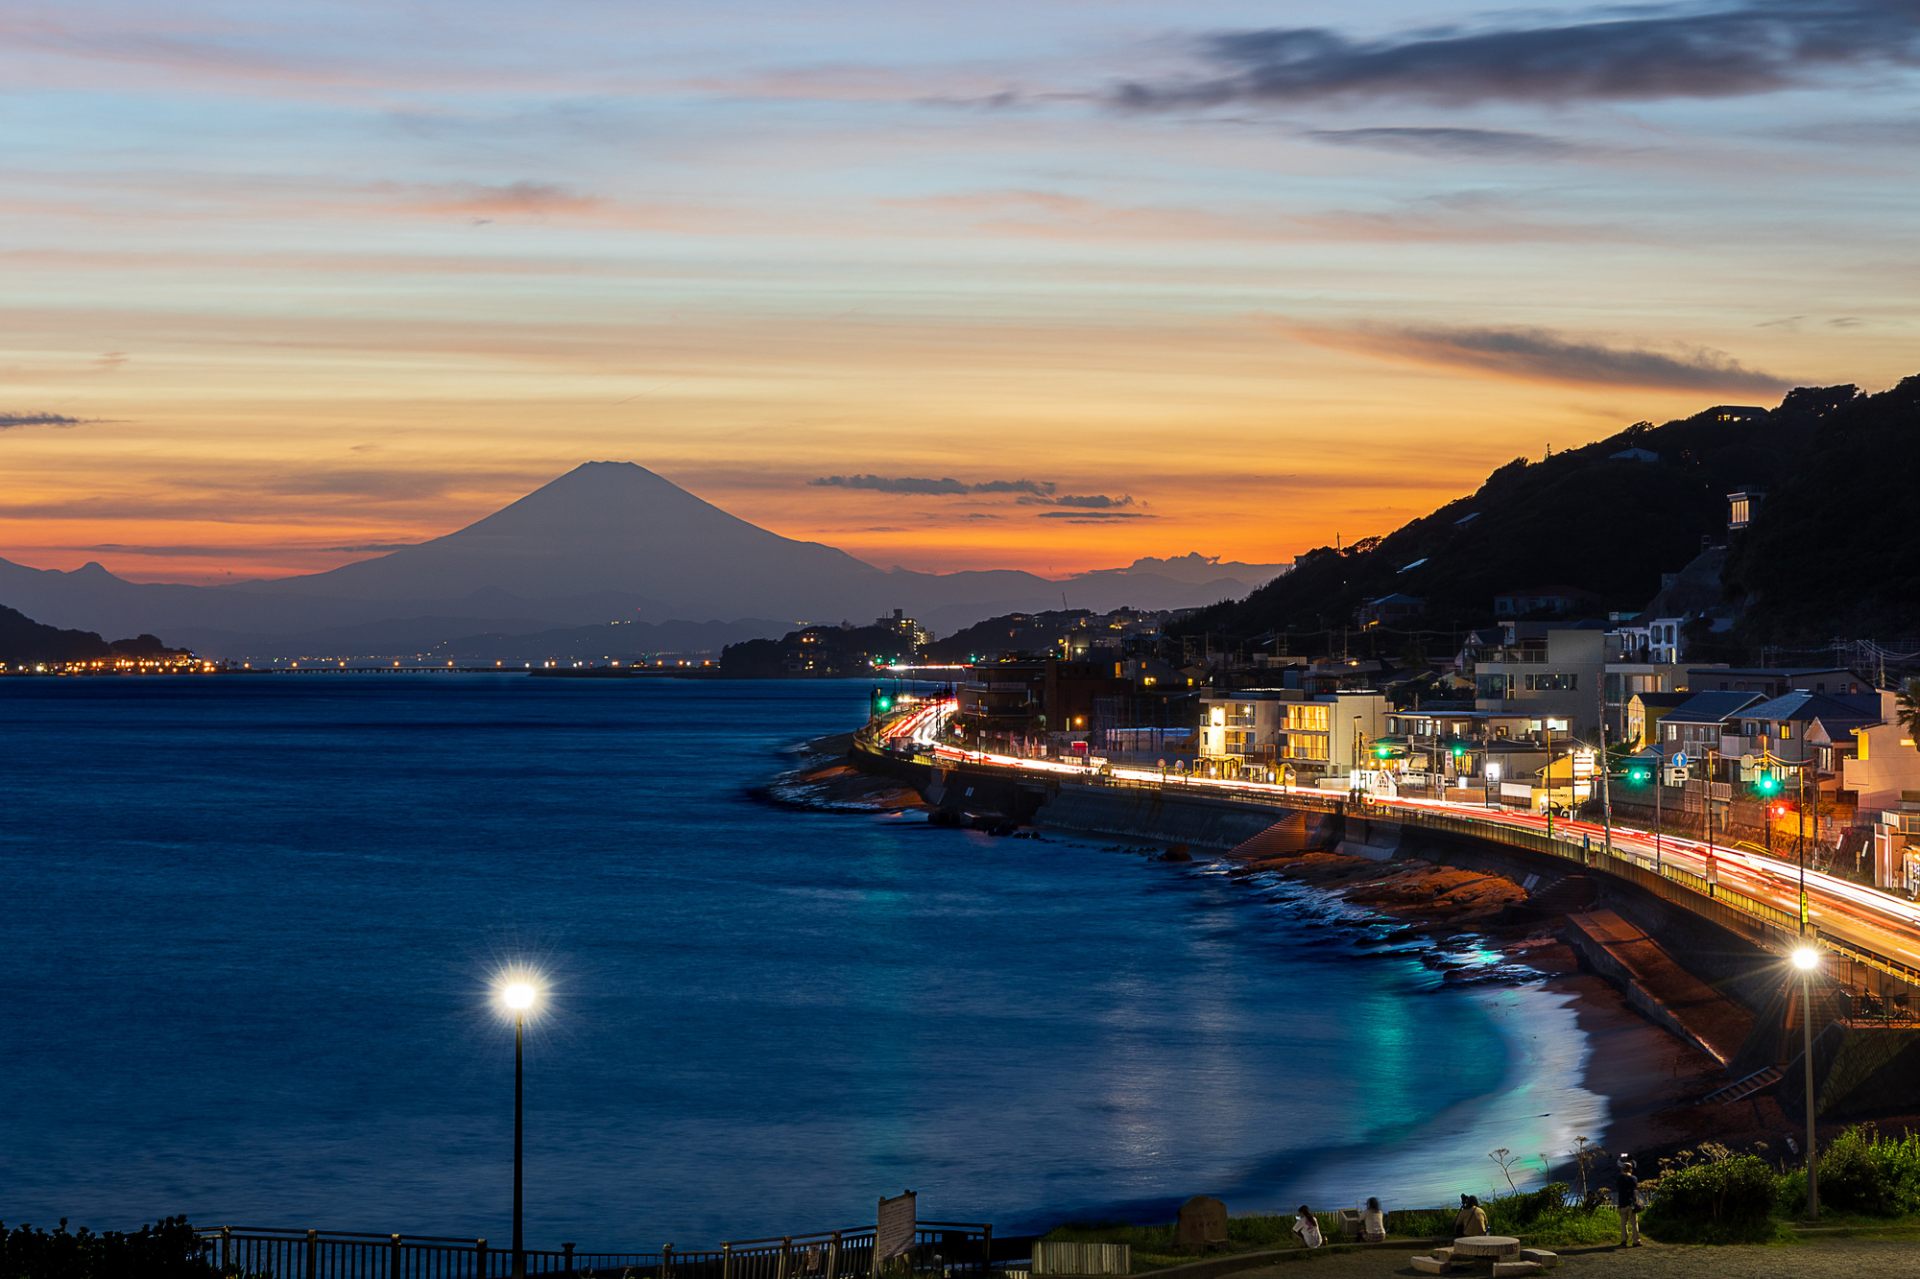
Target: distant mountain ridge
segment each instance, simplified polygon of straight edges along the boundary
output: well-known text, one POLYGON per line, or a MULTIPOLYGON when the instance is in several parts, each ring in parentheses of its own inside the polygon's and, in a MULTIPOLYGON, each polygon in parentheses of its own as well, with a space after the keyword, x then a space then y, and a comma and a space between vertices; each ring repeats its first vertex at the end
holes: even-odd
POLYGON ((485 636, 491 652, 516 636, 637 621, 648 623, 660 650, 677 646, 681 632, 707 642, 719 633, 711 624, 750 621, 775 636, 800 621, 865 622, 897 606, 939 631, 998 613, 1059 605, 1064 590, 1076 607, 1178 608, 1242 595, 1287 566, 1224 564, 1198 555, 1154 560, 1054 581, 1016 570, 932 574, 879 568, 830 546, 783 537, 738 518, 633 462, 588 462, 465 528, 420 544, 316 574, 214 587, 126 582, 94 562, 70 572, 33 569, 0 559, 0 600, 53 624, 116 632, 156 630, 220 656, 313 653, 370 655, 420 652, 449 641, 485 636))

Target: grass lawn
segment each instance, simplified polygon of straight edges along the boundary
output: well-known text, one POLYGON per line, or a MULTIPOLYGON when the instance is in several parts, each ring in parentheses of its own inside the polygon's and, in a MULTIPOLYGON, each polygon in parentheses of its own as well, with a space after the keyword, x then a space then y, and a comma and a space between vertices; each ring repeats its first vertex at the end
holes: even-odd
MULTIPOLYGON (((1132 1271, 1143 1273, 1216 1257, 1300 1248, 1290 1213, 1229 1217, 1227 1242, 1202 1250, 1177 1246, 1174 1225, 1137 1225, 1101 1222, 1064 1224, 1045 1235, 1047 1241, 1129 1244, 1132 1248, 1132 1271)), ((1538 1201, 1520 1196, 1486 1202, 1492 1233, 1518 1236, 1525 1245, 1552 1249, 1611 1243, 1619 1238, 1619 1218, 1612 1206, 1601 1206, 1589 1212, 1578 1208, 1537 1211, 1538 1201)), ((1450 1210, 1395 1211, 1387 1214, 1388 1240, 1407 1242, 1451 1238, 1454 1215, 1450 1210)), ((1341 1243, 1338 1215, 1320 1212, 1316 1216, 1330 1248, 1341 1243)))

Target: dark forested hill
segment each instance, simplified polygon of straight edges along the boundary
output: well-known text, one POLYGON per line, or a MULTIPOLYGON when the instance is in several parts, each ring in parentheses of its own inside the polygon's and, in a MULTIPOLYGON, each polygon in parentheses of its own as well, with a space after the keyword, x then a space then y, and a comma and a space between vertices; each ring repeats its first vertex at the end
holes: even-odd
POLYGON ((1746 488, 1780 491, 1816 450, 1826 419, 1856 400, 1853 387, 1797 389, 1770 412, 1726 415, 1712 410, 1659 427, 1643 422, 1593 444, 1535 461, 1520 458, 1494 471, 1477 491, 1387 535, 1340 548, 1321 547, 1299 556, 1292 571, 1244 599, 1203 610, 1179 629, 1243 639, 1273 631, 1315 632, 1350 624, 1366 600, 1397 593, 1425 600, 1424 615, 1402 625, 1443 630, 1489 622, 1496 594, 1565 585, 1595 593, 1601 609, 1638 610, 1661 588, 1661 573, 1676 571, 1700 552, 1704 539, 1724 539, 1730 491, 1746 488))
POLYGON ((1920 637, 1920 526, 1916 484, 1920 481, 1920 375, 1885 392, 1852 400, 1820 422, 1816 435, 1761 503, 1751 529, 1732 542, 1726 574, 1728 587, 1748 604, 1741 630, 1757 642, 1820 645, 1835 637, 1897 641, 1920 637))
POLYGON ((59 629, 36 622, 14 609, 0 606, 0 662, 10 666, 132 658, 169 657, 175 653, 154 636, 146 635, 110 643, 91 631, 59 629))

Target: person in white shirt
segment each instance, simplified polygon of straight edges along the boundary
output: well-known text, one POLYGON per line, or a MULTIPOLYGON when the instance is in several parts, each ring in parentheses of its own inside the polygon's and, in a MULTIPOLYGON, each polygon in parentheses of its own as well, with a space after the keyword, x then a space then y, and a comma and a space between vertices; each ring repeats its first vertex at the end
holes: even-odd
POLYGON ((1384 1241, 1386 1234, 1383 1212, 1378 1197, 1369 1197, 1361 1215, 1361 1237, 1364 1242, 1375 1243, 1384 1241))
POLYGON ((1304 1247, 1311 1249, 1321 1247, 1324 1239, 1317 1221, 1307 1205, 1301 1205, 1292 1229, 1300 1238, 1304 1247))

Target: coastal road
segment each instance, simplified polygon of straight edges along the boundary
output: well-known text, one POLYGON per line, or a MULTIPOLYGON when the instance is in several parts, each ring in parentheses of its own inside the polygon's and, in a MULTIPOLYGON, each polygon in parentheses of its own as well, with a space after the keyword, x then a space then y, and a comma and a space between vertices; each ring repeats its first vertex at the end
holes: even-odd
MULTIPOLYGON (((1792 937, 1794 920, 1804 920, 1806 934, 1821 933, 1858 951, 1920 976, 1920 906, 1864 886, 1758 853, 1616 824, 1611 830, 1587 820, 1552 819, 1551 837, 1574 848, 1588 846, 1595 857, 1610 854, 1660 873, 1680 887, 1699 891, 1673 878, 1676 871, 1708 883, 1708 896, 1731 892, 1784 914, 1783 942, 1792 937)), ((1100 766, 1076 760, 1038 759, 965 749, 948 741, 947 726, 958 706, 951 700, 928 703, 881 725, 882 742, 954 762, 969 761, 1022 771, 1094 781, 1103 775, 1100 766)), ((1183 776, 1176 779, 1155 768, 1107 766, 1103 776, 1121 783, 1277 802, 1292 798, 1311 799, 1323 804, 1346 793, 1279 783, 1183 776)), ((1389 814, 1426 811, 1486 826, 1496 840, 1498 827, 1547 834, 1550 820, 1543 814, 1490 807, 1478 802, 1405 796, 1368 798, 1389 814)))

